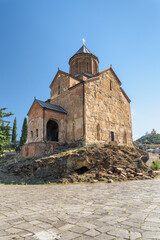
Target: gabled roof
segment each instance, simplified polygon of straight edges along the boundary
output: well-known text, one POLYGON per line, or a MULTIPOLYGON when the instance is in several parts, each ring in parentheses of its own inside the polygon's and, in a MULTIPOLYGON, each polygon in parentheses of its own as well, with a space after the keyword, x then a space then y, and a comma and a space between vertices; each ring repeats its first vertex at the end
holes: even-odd
POLYGON ((120 87, 121 91, 129 103, 132 101, 130 99, 125 92, 122 87, 120 87))
POLYGON ((62 108, 62 107, 58 105, 50 104, 50 103, 39 100, 36 99, 36 100, 42 108, 45 108, 50 109, 55 111, 64 112, 62 113, 67 113, 67 111, 62 108))
MULTIPOLYGON (((50 89, 52 85, 54 80, 58 74, 60 72, 66 75, 75 79, 76 80, 80 82, 78 83, 81 83, 85 80, 83 80, 76 78, 83 74, 84 75, 85 75, 89 78, 84 81, 87 82, 93 80, 97 80, 97 77, 102 73, 107 71, 111 71, 112 73, 115 77, 119 85, 121 86, 122 84, 120 80, 114 71, 112 67, 110 67, 92 76, 91 74, 90 77, 88 73, 80 73, 82 74, 72 75, 67 73, 60 70, 59 69, 50 86, 50 89)), ((120 86, 121 91, 125 97, 128 101, 130 103, 131 101, 123 89, 120 86)), ((68 88, 71 89, 75 86, 68 88)), ((63 110, 65 111, 64 108, 63 110)), ((53 105, 52 103, 51 105, 53 105)))
MULTIPOLYGON (((98 57, 94 54, 84 45, 82 45, 82 47, 70 58, 69 63, 71 59, 71 58, 76 55, 85 53, 86 54, 90 54, 98 59, 98 57)), ((98 61, 99 63, 99 60, 98 61)))
POLYGON ((80 76, 85 76, 89 78, 93 77, 95 75, 88 73, 82 72, 80 73, 72 75, 74 76, 74 79, 75 77, 77 81, 77 77, 79 81, 84 81, 80 79, 80 76))
POLYGON ((36 102, 43 108, 49 109, 55 111, 56 111, 67 114, 67 111, 60 106, 58 105, 51 104, 48 102, 40 101, 42 100, 35 99, 28 113, 28 115, 34 103, 36 102))
POLYGON ((111 71, 115 77, 120 86, 122 85, 122 84, 118 77, 114 71, 112 67, 110 67, 98 73, 99 74, 100 74, 107 71, 111 71))
POLYGON ((55 79, 58 75, 60 73, 61 73, 69 77, 71 77, 76 80, 80 82, 81 80, 76 77, 73 75, 72 75, 60 70, 58 70, 56 74, 49 87, 51 88, 53 83, 55 79))
MULTIPOLYGON (((84 81, 86 82, 86 83, 93 80, 97 80, 97 77, 104 72, 111 71, 115 77, 117 81, 120 86, 122 85, 122 84, 118 77, 112 68, 111 66, 110 68, 108 68, 98 73, 92 77, 84 81)), ((122 93, 130 104, 131 101, 130 99, 125 92, 121 86, 120 88, 120 89, 122 93)))

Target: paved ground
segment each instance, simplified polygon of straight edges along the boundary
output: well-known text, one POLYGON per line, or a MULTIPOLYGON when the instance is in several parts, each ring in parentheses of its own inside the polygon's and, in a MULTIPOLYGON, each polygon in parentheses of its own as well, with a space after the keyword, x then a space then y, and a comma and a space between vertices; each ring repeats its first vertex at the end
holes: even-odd
POLYGON ((106 184, 107 183, 90 184, 56 185, 17 186, 13 185, 0 185, 0 240, 16 239, 35 240, 47 240, 58 239, 65 240, 74 239, 78 240, 105 239, 109 240, 114 239, 160 239, 160 179, 154 179, 156 180, 126 182, 106 184))

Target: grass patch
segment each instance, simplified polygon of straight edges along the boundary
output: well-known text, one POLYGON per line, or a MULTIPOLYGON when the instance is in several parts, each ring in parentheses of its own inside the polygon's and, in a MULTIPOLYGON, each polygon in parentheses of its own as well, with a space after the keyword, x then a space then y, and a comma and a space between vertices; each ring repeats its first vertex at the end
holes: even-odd
POLYGON ((160 161, 157 160, 157 161, 152 162, 151 168, 153 169, 151 170, 160 170, 160 161))

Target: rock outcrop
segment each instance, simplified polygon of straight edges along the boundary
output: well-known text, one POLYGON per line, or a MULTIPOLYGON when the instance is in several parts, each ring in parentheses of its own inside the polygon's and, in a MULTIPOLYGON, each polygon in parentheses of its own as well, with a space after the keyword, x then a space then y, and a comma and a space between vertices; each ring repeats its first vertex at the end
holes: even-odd
POLYGON ((2 159, 0 163, 0 181, 10 183, 25 183, 29 184, 46 183, 59 183, 88 182, 92 182, 103 181, 108 182, 144 179, 150 179, 154 177, 154 172, 142 161, 147 157, 134 148, 113 146, 109 145, 93 145, 91 146, 81 147, 73 149, 62 149, 49 156, 42 157, 36 158, 23 158, 19 155, 12 156, 10 159, 2 159))

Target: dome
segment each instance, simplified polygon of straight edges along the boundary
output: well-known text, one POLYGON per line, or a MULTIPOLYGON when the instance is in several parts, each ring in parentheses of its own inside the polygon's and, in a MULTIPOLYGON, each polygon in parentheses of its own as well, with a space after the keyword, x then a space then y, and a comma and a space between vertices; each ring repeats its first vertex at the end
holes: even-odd
POLYGON ((84 73, 88 75, 88 76, 92 76, 98 73, 99 72, 98 65, 99 61, 96 55, 95 55, 83 44, 81 48, 71 57, 69 61, 70 69, 70 74, 74 75, 74 76, 78 74, 79 75, 82 73, 84 73))
MULTIPOLYGON (((92 55, 96 58, 98 59, 96 55, 94 54, 83 44, 81 48, 70 58, 69 62, 69 64, 71 60, 75 55, 82 54, 88 54, 92 55)), ((99 59, 98 62, 99 64, 99 59)))

